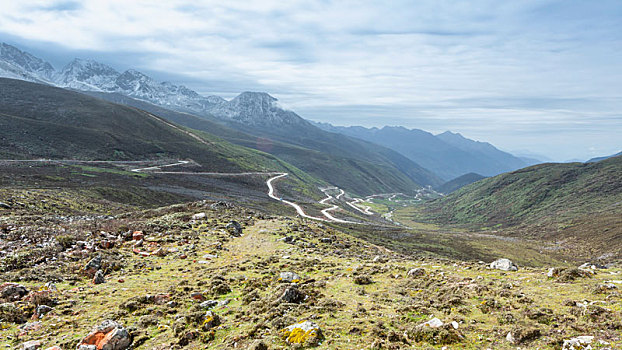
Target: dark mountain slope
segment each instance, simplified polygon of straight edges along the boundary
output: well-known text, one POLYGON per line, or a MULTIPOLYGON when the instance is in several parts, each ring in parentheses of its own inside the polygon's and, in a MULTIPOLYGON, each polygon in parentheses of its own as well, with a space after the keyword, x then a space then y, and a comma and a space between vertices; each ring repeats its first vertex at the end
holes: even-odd
POLYGON ((112 103, 67 90, 11 79, 0 79, 0 157, 5 158, 40 158, 96 160, 138 160, 164 158, 191 158, 198 162, 206 169, 217 171, 232 171, 244 169, 283 169, 279 161, 272 156, 230 144, 213 136, 202 134, 205 143, 201 142, 161 119, 141 110, 112 103))

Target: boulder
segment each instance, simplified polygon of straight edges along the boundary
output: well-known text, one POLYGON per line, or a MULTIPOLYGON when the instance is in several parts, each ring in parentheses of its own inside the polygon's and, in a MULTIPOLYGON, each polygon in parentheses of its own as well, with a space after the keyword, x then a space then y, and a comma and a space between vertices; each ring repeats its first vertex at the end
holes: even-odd
POLYGON ((516 271, 519 269, 518 268, 511 260, 504 258, 495 261, 490 264, 490 268, 505 271, 516 271))
POLYGON ((87 335, 78 345, 77 350, 124 350, 129 348, 131 341, 128 331, 123 326, 116 322, 111 320, 107 320, 93 328, 92 332, 87 335))
POLYGON ((285 341, 290 344, 313 345, 317 345, 321 342, 322 338, 322 333, 320 327, 316 323, 309 321, 304 321, 288 326, 282 331, 282 336, 285 341))

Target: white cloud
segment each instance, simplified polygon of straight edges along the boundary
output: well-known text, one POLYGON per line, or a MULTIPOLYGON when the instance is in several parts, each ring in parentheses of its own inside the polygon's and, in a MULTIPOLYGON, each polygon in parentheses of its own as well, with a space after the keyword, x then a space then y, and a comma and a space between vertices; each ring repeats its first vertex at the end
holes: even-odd
MULTIPOLYGON (((615 114, 607 119, 604 141, 622 132, 620 93, 622 89, 622 4, 615 1, 584 2, 532 1, 509 2, 491 1, 312 1, 199 1, 90 0, 86 1, 3 1, 0 17, 0 32, 32 42, 52 43, 69 51, 91 52, 126 57, 125 67, 167 73, 203 93, 232 92, 232 85, 241 90, 260 88, 274 94, 285 105, 312 119, 328 120, 333 116, 356 123, 353 106, 368 106, 362 122, 378 125, 402 123, 437 130, 456 127, 484 137, 494 130, 503 135, 508 148, 530 148, 512 135, 515 129, 562 134, 562 130, 602 126, 604 113, 615 114), (557 101, 551 106, 542 101, 557 101)), ((587 154, 592 146, 578 145, 571 151, 587 154)), ((609 147, 620 147, 614 140, 609 147)))

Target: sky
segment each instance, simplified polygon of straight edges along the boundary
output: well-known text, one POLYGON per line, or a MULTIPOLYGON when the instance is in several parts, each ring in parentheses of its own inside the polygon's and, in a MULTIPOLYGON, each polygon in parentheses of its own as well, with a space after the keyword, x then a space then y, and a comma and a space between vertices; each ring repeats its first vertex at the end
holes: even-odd
POLYGON ((280 104, 307 119, 341 125, 383 126, 398 125, 438 133, 449 130, 477 140, 487 141, 506 151, 530 152, 560 161, 612 154, 622 150, 622 1, 581 1, 567 0, 477 1, 409 0, 383 1, 295 1, 214 1, 70 0, 22 1, 0 0, 0 40, 17 46, 51 62, 58 69, 75 57, 95 59, 122 71, 133 67, 159 79, 185 85, 204 95, 214 94, 230 98, 243 91, 265 91, 279 99, 280 104))

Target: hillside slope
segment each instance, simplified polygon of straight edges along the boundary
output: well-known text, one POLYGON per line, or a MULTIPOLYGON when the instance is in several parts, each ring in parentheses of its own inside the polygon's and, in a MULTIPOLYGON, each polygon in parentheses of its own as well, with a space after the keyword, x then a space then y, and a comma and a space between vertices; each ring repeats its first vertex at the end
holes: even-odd
POLYGON ((449 181, 440 186, 436 187, 435 190, 442 193, 447 194, 454 192, 463 187, 486 178, 487 177, 474 173, 469 173, 456 178, 449 181))
POLYGON ((426 210, 427 214, 441 222, 461 224, 478 224, 511 226, 525 224, 570 222, 582 217, 622 212, 622 157, 619 156, 595 163, 579 163, 561 164, 549 163, 534 166, 480 181, 465 187, 449 196, 430 202, 426 210))
POLYGON ((8 159, 42 158, 96 160, 138 160, 168 158, 190 158, 198 162, 205 170, 220 171, 283 169, 280 161, 272 156, 230 144, 207 134, 201 134, 202 139, 189 135, 179 128, 149 113, 132 108, 115 104, 67 90, 18 80, 0 79, 0 128, 3 132, 0 141, 0 157, 8 159))

